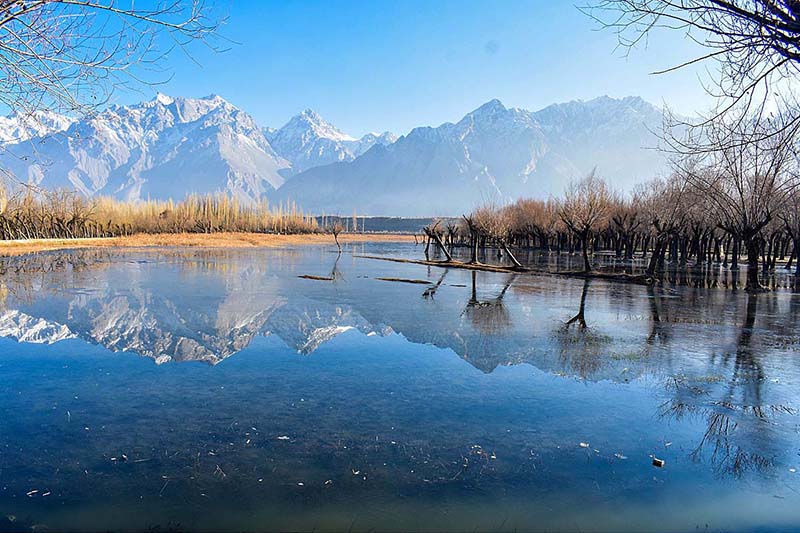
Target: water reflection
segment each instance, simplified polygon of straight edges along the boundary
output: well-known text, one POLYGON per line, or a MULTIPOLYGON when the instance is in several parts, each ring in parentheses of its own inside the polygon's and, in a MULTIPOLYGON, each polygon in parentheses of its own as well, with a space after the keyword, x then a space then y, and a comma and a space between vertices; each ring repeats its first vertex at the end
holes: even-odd
POLYGON ((610 337, 603 334, 595 327, 588 327, 586 319, 586 302, 591 280, 587 278, 583 283, 578 312, 556 330, 556 337, 559 343, 561 361, 566 372, 576 374, 582 378, 588 378, 597 372, 602 364, 602 349, 611 341, 610 337))
MULTIPOLYGON (((786 527, 800 523, 797 479, 788 472, 798 466, 799 299, 790 293, 751 295, 701 286, 647 287, 566 278, 448 269, 369 260, 323 248, 262 251, 82 251, 2 260, 0 317, 0 399, 8 410, 0 434, 1 512, 18 516, 27 508, 26 528, 42 514, 58 525, 58 512, 84 502, 107 506, 139 526, 161 526, 174 518, 190 529, 319 529, 325 523, 332 529, 352 529, 535 529, 637 529, 652 524, 654 512, 666 529, 687 529, 709 521, 721 530, 768 524, 786 527), (690 505, 725 498, 725 510, 690 505), (105 495, 116 495, 129 506, 124 514, 105 495), (649 454, 667 460, 665 469, 651 467, 649 454), (143 525, 136 517, 158 512, 159 519, 143 525)), ((415 255, 414 248, 365 245, 359 254, 415 255)), ((91 523, 94 529, 114 528, 110 520, 91 523)))
POLYGON ((505 295, 515 278, 516 274, 507 275, 507 280, 497 294, 490 298, 482 300, 478 299, 477 286, 477 272, 473 270, 471 274, 471 294, 462 314, 467 316, 474 328, 484 334, 497 335, 510 327, 511 323, 509 312, 503 301, 505 295))
POLYGON ((705 351, 710 364, 732 361, 738 378, 751 383, 763 380, 762 373, 741 374, 755 365, 758 351, 797 346, 798 301, 788 294, 762 295, 764 309, 759 315, 758 300, 741 293, 695 288, 677 292, 673 289, 609 284, 604 282, 387 264, 316 250, 303 253, 294 250, 270 252, 268 258, 255 252, 186 251, 130 252, 88 251, 9 258, 2 261, 2 313, 0 328, 4 336, 45 344, 76 336, 114 351, 131 351, 163 362, 196 360, 217 363, 243 349, 257 337, 273 335, 304 354, 341 332, 354 328, 366 334, 400 333, 412 341, 451 349, 484 371, 522 362, 563 373, 580 367, 579 376, 590 379, 618 379, 619 365, 636 366, 639 372, 658 371, 681 357, 705 351), (767 344, 754 351, 752 347, 756 315, 764 321, 767 344), (428 283, 419 293, 415 284, 402 283, 410 271, 423 271, 428 283), (719 355, 716 346, 735 335, 736 351, 719 355), (742 328, 735 329, 737 308, 745 302, 747 311, 742 328), (591 351, 597 363, 574 366, 568 360, 585 361, 591 351), (553 368, 553 354, 559 353, 562 368, 553 368), (660 361, 649 367, 649 355, 658 354, 660 361), (332 264, 322 277, 319 265, 332 264), (679 348, 688 345, 694 349, 683 353, 679 348), (591 324, 586 314, 595 312, 591 324))
MULTIPOLYGON (((771 299, 771 295, 747 294, 744 314, 733 346, 720 353, 712 351, 708 367, 713 372, 706 376, 675 376, 671 384, 675 397, 663 404, 660 410, 661 416, 679 420, 687 416, 699 417, 705 421, 707 428, 690 455, 696 462, 707 458, 719 474, 731 474, 738 477, 751 470, 763 471, 774 465, 775 458, 781 454, 775 428, 796 414, 796 409, 786 403, 791 399, 769 393, 770 382, 764 368, 765 349, 757 343, 756 323, 760 299, 771 299)), ((778 383, 781 378, 772 378, 772 384, 778 383)))

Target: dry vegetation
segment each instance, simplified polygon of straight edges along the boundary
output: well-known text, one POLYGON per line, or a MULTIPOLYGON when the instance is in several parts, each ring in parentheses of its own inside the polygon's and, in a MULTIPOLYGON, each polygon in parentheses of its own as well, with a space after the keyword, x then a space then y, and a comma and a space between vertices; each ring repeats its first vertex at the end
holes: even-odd
POLYGON ((64 192, 19 194, 10 197, 0 191, 0 255, 14 255, 46 250, 83 247, 148 246, 265 247, 307 244, 331 244, 331 233, 340 249, 342 243, 348 242, 412 240, 414 236, 382 235, 362 235, 344 232, 341 224, 320 227, 315 219, 292 206, 272 208, 265 203, 253 206, 245 205, 224 195, 191 197, 181 202, 163 201, 123 202, 105 198, 89 201, 76 194, 64 192))
POLYGON ((314 233, 320 230, 314 218, 303 213, 294 206, 272 208, 265 203, 257 205, 244 205, 224 195, 204 196, 192 196, 181 202, 163 201, 123 202, 105 198, 89 201, 74 193, 60 191, 17 194, 9 197, 0 190, 0 240, 94 238, 128 236, 136 234, 242 232, 284 234, 314 233))

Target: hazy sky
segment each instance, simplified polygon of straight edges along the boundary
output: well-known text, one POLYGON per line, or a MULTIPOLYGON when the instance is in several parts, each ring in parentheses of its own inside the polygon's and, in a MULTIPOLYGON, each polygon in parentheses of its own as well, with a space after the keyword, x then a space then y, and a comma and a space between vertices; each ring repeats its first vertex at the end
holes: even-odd
MULTIPOLYGON (((351 135, 388 129, 402 135, 417 125, 433 125, 460 119, 466 112, 495 97, 506 105, 536 110, 551 103, 607 95, 615 97, 639 95, 656 104, 665 102, 685 115, 708 105, 695 71, 687 70, 656 77, 648 73, 696 56, 695 46, 676 32, 659 35, 626 58, 616 47, 616 35, 602 30, 568 1, 442 1, 301 1, 233 0, 230 6, 221 0, 230 17, 221 33, 235 42, 226 53, 216 54, 195 48, 194 57, 200 64, 175 51, 167 63, 173 78, 159 89, 170 95, 199 96, 216 93, 251 113, 264 126, 280 126, 293 115, 309 106, 351 135)), ((119 94, 116 101, 126 103, 151 97, 155 90, 147 87, 142 94, 119 94)))

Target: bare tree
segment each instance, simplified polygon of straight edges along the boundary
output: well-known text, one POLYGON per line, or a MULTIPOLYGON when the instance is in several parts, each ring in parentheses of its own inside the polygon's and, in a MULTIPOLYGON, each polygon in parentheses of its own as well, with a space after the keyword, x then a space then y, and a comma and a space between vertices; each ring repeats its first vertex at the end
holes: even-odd
POLYGON ((624 247, 626 260, 632 260, 635 245, 634 238, 642 223, 642 221, 639 217, 638 197, 634 195, 631 199, 618 199, 612 207, 610 218, 614 225, 619 236, 618 252, 624 247))
POLYGON ((453 261, 452 255, 444 243, 442 239, 443 230, 441 228, 441 220, 436 219, 430 224, 422 228, 428 240, 428 244, 426 246, 426 259, 428 255, 428 246, 431 241, 435 241, 440 249, 446 257, 446 261, 453 261))
POLYGON ((339 218, 336 221, 329 224, 326 228, 326 232, 332 235, 337 246, 338 251, 341 255, 342 248, 340 243, 338 237, 342 232, 344 228, 343 224, 341 222, 339 218))
POLYGON ((591 264, 589 260, 589 252, 594 230, 606 221, 614 195, 604 180, 600 178, 593 171, 583 179, 571 181, 559 206, 559 216, 567 227, 581 242, 582 253, 585 273, 591 272, 591 264))
POLYGON ((785 207, 779 216, 785 227, 785 228, 791 239, 793 247, 793 253, 795 261, 795 275, 800 277, 800 257, 797 256, 800 252, 800 190, 795 190, 791 195, 785 207))
POLYGON ((476 215, 479 225, 481 233, 496 244, 506 255, 512 263, 515 268, 522 268, 521 264, 516 258, 509 248, 508 243, 512 233, 513 213, 509 208, 497 208, 492 205, 487 205, 476 210, 476 215))
MULTIPOLYGON (((763 109, 768 100, 778 92, 789 89, 788 85, 797 78, 800 71, 800 3, 793 0, 596 0, 580 9, 604 26, 616 32, 620 46, 628 50, 646 41, 654 31, 677 30, 700 45, 704 50, 698 56, 660 70, 657 74, 665 73, 691 65, 713 62, 711 83, 706 86, 707 91, 719 101, 712 114, 689 125, 704 125, 740 108, 750 113, 763 109)), ((800 125, 800 107, 784 100, 783 106, 793 108, 791 119, 771 126, 795 131, 800 125)), ((793 98, 791 94, 784 92, 782 98, 793 98)), ((761 133, 768 135, 774 134, 774 129, 761 133)), ((703 142, 703 137, 697 137, 694 141, 703 142)), ((672 117, 673 124, 680 121, 672 117)))
POLYGON ((758 277, 758 264, 762 238, 761 231, 787 206, 800 185, 796 166, 793 133, 782 127, 781 116, 765 118, 761 116, 750 116, 734 120, 718 119, 702 129, 714 149, 705 153, 690 154, 676 161, 679 173, 708 201, 712 219, 716 220, 719 227, 744 244, 748 257, 747 290, 754 291, 761 289, 758 277), (765 135, 768 130, 777 134, 765 135))
POLYGON ((39 110, 53 110, 76 113, 87 113, 106 103, 119 86, 164 82, 165 78, 148 79, 153 72, 160 72, 162 61, 175 49, 186 50, 190 43, 199 41, 217 51, 217 31, 222 21, 214 12, 213 5, 202 0, 155 0, 151 3, 119 0, 5 0, 0 3, 0 102, 13 111, 30 115, 39 110))
POLYGON ((478 264, 478 250, 480 234, 479 226, 475 216, 471 214, 470 216, 462 215, 463 220, 466 227, 465 233, 468 233, 470 237, 470 259, 469 264, 478 264))

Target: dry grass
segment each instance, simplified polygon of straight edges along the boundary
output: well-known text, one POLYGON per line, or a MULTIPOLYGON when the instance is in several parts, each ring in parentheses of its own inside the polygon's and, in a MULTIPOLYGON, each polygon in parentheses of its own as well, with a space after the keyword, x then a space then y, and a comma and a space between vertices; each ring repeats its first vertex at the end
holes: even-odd
POLYGON ((221 194, 189 197, 179 202, 167 201, 148 201, 124 202, 108 198, 87 200, 73 192, 58 191, 34 193, 30 191, 9 196, 0 184, 0 240, 91 238, 130 236, 140 233, 206 233, 229 232, 280 233, 313 233, 321 230, 313 217, 304 213, 293 204, 285 206, 271 206, 264 202, 252 205, 242 204, 236 199, 221 194))
MULTIPOLYGON (((156 247, 165 246, 219 248, 246 248, 295 246, 300 245, 335 245, 332 235, 322 234, 296 234, 228 233, 220 232, 207 234, 197 233, 182 233, 138 234, 119 237, 75 239, 44 239, 0 241, 0 256, 22 255, 30 253, 52 250, 82 248, 135 247, 156 247)), ((413 235, 385 234, 341 234, 338 239, 343 243, 386 242, 413 242, 413 235)))

